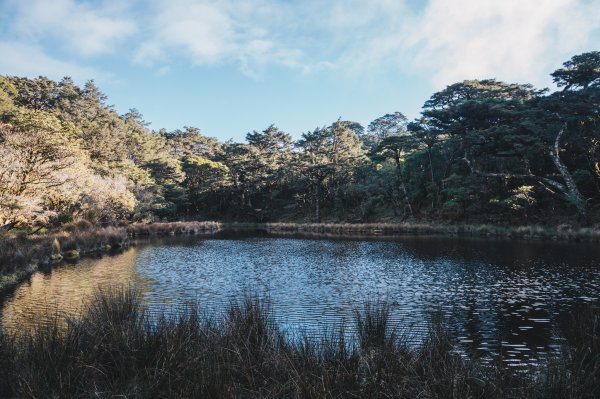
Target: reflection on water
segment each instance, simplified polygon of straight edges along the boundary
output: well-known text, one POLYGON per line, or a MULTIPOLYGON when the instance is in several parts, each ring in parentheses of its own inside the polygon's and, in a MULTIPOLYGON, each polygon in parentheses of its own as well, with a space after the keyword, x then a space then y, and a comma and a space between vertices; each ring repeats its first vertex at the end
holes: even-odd
POLYGON ((385 299, 393 304, 393 320, 413 332, 416 340, 435 312, 443 312, 456 330, 461 348, 477 353, 503 353, 511 364, 518 364, 555 350, 559 343, 556 320, 570 311, 575 304, 600 298, 600 250, 596 245, 475 240, 433 237, 408 237, 384 240, 280 238, 264 236, 235 237, 224 236, 213 238, 190 237, 166 240, 132 248, 117 256, 82 260, 76 265, 63 266, 45 274, 37 273, 5 300, 1 319, 6 329, 25 328, 31 321, 42 319, 48 308, 59 313, 76 313, 99 284, 131 284, 142 290, 147 305, 153 310, 166 309, 190 301, 198 301, 208 310, 218 310, 247 293, 268 294, 281 327, 289 331, 315 333, 342 321, 351 319, 353 309, 368 299, 385 299))
POLYGON ((143 291, 147 291, 147 283, 136 274, 136 260, 139 252, 136 248, 132 248, 117 256, 94 259, 86 259, 76 264, 67 264, 56 269, 33 274, 31 278, 20 286, 6 301, 1 311, 3 326, 9 328, 26 328, 33 323, 44 322, 47 314, 60 316, 78 313, 85 304, 87 299, 102 285, 119 285, 131 283, 143 291))

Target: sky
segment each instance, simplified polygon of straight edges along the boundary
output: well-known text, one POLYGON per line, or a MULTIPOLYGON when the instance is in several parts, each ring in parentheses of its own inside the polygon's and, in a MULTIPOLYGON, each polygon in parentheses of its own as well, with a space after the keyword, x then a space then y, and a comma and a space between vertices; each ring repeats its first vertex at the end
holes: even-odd
POLYGON ((0 0, 0 74, 58 79, 68 75, 80 84, 93 79, 119 113, 138 108, 153 129, 179 130, 185 126, 198 127, 205 135, 242 142, 247 132, 263 130, 272 123, 297 139, 301 133, 330 124, 339 118, 367 124, 378 117, 398 110, 411 119, 418 117, 422 104, 435 92, 453 83, 468 79, 495 78, 506 82, 531 83, 540 88, 554 88, 549 74, 574 55, 600 49, 600 0, 270 0, 85 0, 0 0))

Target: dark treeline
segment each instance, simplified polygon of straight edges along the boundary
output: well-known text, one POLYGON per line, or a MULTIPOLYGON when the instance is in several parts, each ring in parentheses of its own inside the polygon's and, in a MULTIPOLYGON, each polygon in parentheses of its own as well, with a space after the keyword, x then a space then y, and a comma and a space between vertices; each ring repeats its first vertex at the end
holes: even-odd
POLYGON ((0 76, 0 226, 5 230, 19 228, 33 231, 80 219, 106 224, 130 221, 193 219, 215 219, 259 222, 274 221, 333 221, 356 222, 423 220, 428 221, 514 223, 598 223, 600 200, 600 51, 575 56, 552 74, 557 91, 539 90, 528 84, 511 84, 493 80, 472 80, 454 84, 432 95, 424 104, 420 118, 410 122, 400 111, 373 120, 366 128, 353 121, 340 119, 327 126, 303 133, 297 141, 273 125, 260 132, 248 132, 245 143, 224 142, 202 135, 196 127, 173 131, 152 131, 136 109, 119 116, 92 81, 79 88, 69 77, 57 82, 41 77, 37 79, 0 76))

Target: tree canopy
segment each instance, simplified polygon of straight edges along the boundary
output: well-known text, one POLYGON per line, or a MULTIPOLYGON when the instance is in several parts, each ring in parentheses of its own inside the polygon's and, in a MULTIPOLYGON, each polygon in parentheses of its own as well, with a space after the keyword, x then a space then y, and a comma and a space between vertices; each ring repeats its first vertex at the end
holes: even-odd
POLYGON ((57 82, 44 77, 33 79, 0 75, 0 225, 3 229, 53 227, 79 218, 106 224, 134 221, 169 220, 182 218, 261 221, 381 221, 418 220, 481 221, 498 223, 571 221, 586 224, 599 222, 600 208, 600 52, 594 51, 574 56, 551 74, 557 90, 538 89, 528 84, 506 83, 492 79, 459 81, 433 94, 424 104, 420 116, 411 122, 399 111, 382 115, 364 127, 355 121, 339 119, 326 126, 306 131, 296 140, 274 125, 247 133, 245 143, 225 142, 203 135, 199 128, 187 126, 175 131, 153 130, 135 108, 120 116, 109 104, 106 97, 91 80, 80 87, 67 77, 57 82))

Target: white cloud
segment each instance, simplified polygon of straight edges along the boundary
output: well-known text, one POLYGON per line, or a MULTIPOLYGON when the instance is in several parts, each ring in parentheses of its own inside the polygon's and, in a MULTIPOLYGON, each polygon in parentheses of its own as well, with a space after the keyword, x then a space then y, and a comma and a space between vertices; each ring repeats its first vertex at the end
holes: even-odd
POLYGON ((158 0, 153 3, 153 16, 149 22, 153 33, 139 45, 135 53, 134 61, 146 65, 168 63, 171 54, 187 56, 195 65, 206 65, 237 62, 241 71, 250 76, 257 76, 257 69, 270 64, 282 65, 291 68, 304 70, 310 63, 301 49, 294 45, 287 30, 281 28, 284 20, 289 20, 292 16, 288 5, 264 0, 229 1, 185 0, 158 0))
POLYGON ((469 78, 495 77, 506 80, 539 82, 550 63, 556 62, 556 56, 563 58, 574 54, 585 46, 594 28, 600 27, 599 7, 592 7, 594 2, 587 2, 572 0, 548 0, 534 1, 512 0, 490 0, 486 1, 464 0, 449 2, 442 0, 431 0, 422 18, 421 29, 408 37, 415 42, 416 54, 415 65, 427 67, 433 71, 433 81, 438 86, 469 78))
POLYGON ((128 11, 126 3, 105 1, 101 2, 77 2, 73 0, 29 0, 25 1, 12 1, 11 4, 15 12, 12 28, 13 32, 19 35, 21 39, 26 39, 34 43, 50 38, 59 39, 66 51, 82 56, 90 56, 114 52, 117 44, 132 35, 136 30, 136 24, 131 18, 123 17, 128 11))
POLYGON ((584 51, 597 50, 600 34, 600 0, 430 0, 421 4, 404 0, 314 2, 307 0, 301 5, 313 10, 308 21, 302 20, 309 30, 322 34, 321 40, 310 43, 308 54, 318 53, 339 71, 344 71, 352 76, 379 74, 385 69, 396 69, 399 74, 408 73, 430 77, 432 85, 437 89, 465 79, 494 77, 505 81, 530 82, 543 87, 551 83, 548 74, 573 55, 584 51))
POLYGON ((93 79, 100 81, 111 79, 111 75, 97 70, 93 68, 81 66, 76 64, 59 60, 48 55, 38 46, 15 42, 10 42, 0 41, 0 70, 2 74, 11 75, 32 77, 43 76, 58 80, 65 76, 70 76, 77 82, 82 83, 88 80, 93 79))
MULTIPOLYGON (((152 28, 152 35, 140 44, 136 52, 135 61, 147 64, 151 64, 157 61, 166 61, 164 54, 175 51, 181 51, 190 58, 194 64, 201 65, 210 64, 242 56, 245 49, 242 47, 248 46, 258 38, 249 36, 229 12, 229 6, 227 2, 178 0, 165 0, 154 2, 154 16, 149 22, 152 28)), ((262 47, 270 47, 269 42, 264 42, 262 47)))
POLYGON ((125 50, 133 49, 132 62, 152 67, 161 75, 183 58, 193 65, 237 64, 242 73, 256 78, 273 65, 295 70, 305 75, 335 69, 339 74, 375 76, 384 69, 430 77, 436 89, 462 79, 495 77, 502 80, 529 82, 539 85, 549 85, 548 73, 574 54, 595 49, 589 47, 600 38, 600 0, 431 0, 424 2, 409 0, 333 0, 325 2, 321 0, 154 0, 147 2, 132 0, 117 2, 106 0, 89 1, 71 0, 7 0, 14 15, 9 28, 11 39, 38 48, 57 45, 75 58, 117 52, 128 55, 125 50))
POLYGON ((495 77, 502 80, 528 82, 544 85, 549 82, 548 72, 558 67, 564 59, 583 51, 596 50, 591 48, 594 31, 600 28, 600 1, 564 0, 539 0, 535 1, 515 0, 455 0, 451 2, 443 0, 430 0, 425 10, 410 26, 410 32, 400 32, 401 41, 396 48, 406 54, 415 55, 411 65, 415 68, 424 68, 431 73, 434 86, 438 88, 462 79, 495 77))
POLYGON ((159 43, 161 42, 165 45, 179 46, 189 52, 196 63, 200 64, 216 62, 232 51, 235 45, 235 30, 233 21, 225 11, 216 5, 208 3, 200 3, 176 2, 168 1, 156 19, 155 24, 157 28, 156 35, 159 43))

